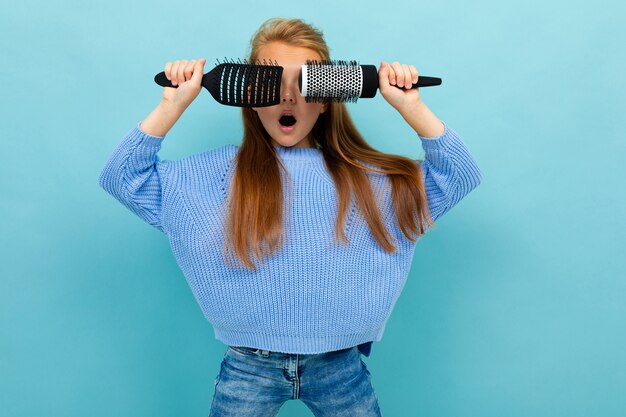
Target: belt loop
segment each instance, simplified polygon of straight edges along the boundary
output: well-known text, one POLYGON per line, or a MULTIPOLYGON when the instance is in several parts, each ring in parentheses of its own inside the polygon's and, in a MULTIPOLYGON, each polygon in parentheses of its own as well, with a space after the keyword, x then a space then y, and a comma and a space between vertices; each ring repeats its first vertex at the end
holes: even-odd
POLYGON ((264 357, 268 357, 269 355, 269 351, 267 350, 260 349, 262 350, 259 350, 260 355, 264 357))

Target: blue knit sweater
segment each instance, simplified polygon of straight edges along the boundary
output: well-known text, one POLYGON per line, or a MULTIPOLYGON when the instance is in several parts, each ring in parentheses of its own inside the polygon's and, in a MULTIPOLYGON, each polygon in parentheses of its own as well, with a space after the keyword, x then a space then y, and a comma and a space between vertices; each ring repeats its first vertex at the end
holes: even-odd
MULTIPOLYGON (((239 266, 232 270, 223 259, 222 248, 226 218, 227 191, 234 172, 234 160, 239 147, 230 144, 178 160, 161 160, 157 155, 165 136, 153 136, 141 131, 139 122, 116 147, 99 176, 99 185, 143 220, 166 234, 176 259, 205 317, 213 326, 215 338, 228 345, 243 346, 289 353, 310 354, 337 350, 358 345, 371 347, 371 342, 381 340, 387 322, 404 285, 410 269, 416 244, 405 237, 395 221, 389 180, 383 174, 368 173, 375 194, 379 200, 384 221, 395 239, 396 252, 388 254, 379 246, 352 200, 344 230, 351 244, 336 244, 334 231, 337 212, 337 196, 332 178, 325 166, 322 151, 315 148, 275 147, 292 180, 292 201, 285 218, 286 243, 281 250, 264 260, 264 265, 254 272, 239 266)), ((476 163, 456 133, 445 124, 445 133, 435 138, 419 137, 426 156, 421 164, 431 216, 437 220, 481 182, 481 173, 476 163)), ((289 186, 283 174, 283 187, 289 186)))

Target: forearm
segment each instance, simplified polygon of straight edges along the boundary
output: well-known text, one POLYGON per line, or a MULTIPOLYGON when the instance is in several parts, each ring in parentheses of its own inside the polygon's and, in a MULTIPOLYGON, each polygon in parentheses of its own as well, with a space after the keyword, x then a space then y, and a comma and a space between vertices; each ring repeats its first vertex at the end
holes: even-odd
POLYGON ((400 113, 410 126, 421 136, 425 138, 433 138, 443 135, 445 128, 443 122, 437 118, 427 106, 420 100, 417 104, 409 108, 400 111, 400 113))
POLYGON ((172 105, 167 102, 161 101, 157 106, 141 123, 140 128, 147 134, 155 136, 165 136, 168 131, 170 130, 180 117, 184 111, 184 109, 180 109, 172 105))

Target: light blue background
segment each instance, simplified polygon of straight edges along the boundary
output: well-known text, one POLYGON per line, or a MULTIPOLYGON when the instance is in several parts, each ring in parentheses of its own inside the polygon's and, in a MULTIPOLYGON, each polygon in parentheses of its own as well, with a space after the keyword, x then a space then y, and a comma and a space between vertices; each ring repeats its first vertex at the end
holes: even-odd
MULTIPOLYGON (((300 17, 324 30, 333 58, 378 65, 381 59, 415 65, 421 74, 442 77, 443 85, 420 91, 430 109, 459 133, 483 170, 483 183, 438 222, 438 228, 418 244, 411 273, 380 343, 375 343, 368 364, 384 416, 489 417, 626 416, 626 329, 625 192, 624 85, 626 9, 619 2, 543 1, 313 2, 131 2, 113 0, 97 2, 27 1, 1 6, 0 45, 2 85, 0 191, 0 413, 10 417, 61 416, 206 416, 225 346, 215 339, 176 264, 165 236, 132 214, 98 186, 98 173, 122 137, 157 106, 162 90, 152 80, 168 60, 207 58, 207 72, 218 58, 245 58, 253 31, 270 16, 300 17)), ((170 132, 159 154, 164 159, 176 159, 241 140, 240 110, 217 104, 205 89, 170 132)), ((365 139, 380 150, 421 158, 424 154, 415 133, 380 95, 347 105, 365 139)), ((288 401, 279 416, 313 416, 300 401, 288 401)))

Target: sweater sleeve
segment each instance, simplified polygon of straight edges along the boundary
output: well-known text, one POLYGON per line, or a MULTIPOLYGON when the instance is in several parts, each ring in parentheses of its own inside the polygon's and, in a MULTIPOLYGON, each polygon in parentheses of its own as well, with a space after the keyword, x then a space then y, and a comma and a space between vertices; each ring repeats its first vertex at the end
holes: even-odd
POLYGON ((157 154, 165 136, 156 136, 150 135, 141 130, 139 122, 124 138, 115 149, 99 175, 99 183, 101 187, 137 215, 149 224, 165 233, 165 229, 162 220, 162 200, 163 178, 168 166, 168 161, 161 161, 157 154))
POLYGON ((457 134, 444 123, 445 129, 443 135, 433 138, 426 138, 419 135, 426 157, 421 161, 422 175, 424 180, 429 208, 433 222, 447 212, 472 190, 478 186, 482 179, 482 174, 476 162, 457 134))

